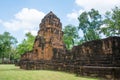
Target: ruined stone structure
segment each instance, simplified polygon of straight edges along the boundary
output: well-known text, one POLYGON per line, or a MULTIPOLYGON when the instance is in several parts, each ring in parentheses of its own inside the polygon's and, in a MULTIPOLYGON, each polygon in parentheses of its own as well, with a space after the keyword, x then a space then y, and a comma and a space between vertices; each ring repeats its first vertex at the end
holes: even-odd
POLYGON ((53 55, 58 55, 59 52, 65 53, 65 46, 62 39, 63 33, 62 29, 62 25, 59 18, 54 14, 52 13, 54 12, 51 12, 47 14, 42 20, 39 26, 40 28, 39 32, 38 30, 38 35, 36 37, 33 48, 33 51, 27 52, 27 53, 22 55, 22 60, 26 59, 29 60, 50 60, 55 56, 53 55), (56 51, 54 54, 55 49, 56 51), (30 53, 32 54, 29 54, 30 53))
POLYGON ((36 53, 37 57, 35 57, 35 60, 42 60, 40 59, 45 60, 51 60, 53 57, 53 49, 62 50, 64 53, 65 49, 64 44, 62 40, 63 33, 62 30, 62 25, 59 18, 51 12, 47 14, 44 18, 45 19, 42 19, 40 26, 39 24, 40 30, 39 29, 38 34, 35 40, 34 48, 33 49, 33 53, 36 53))
POLYGON ((75 72, 76 74, 81 75, 79 74, 84 75, 91 75, 91 74, 95 76, 108 77, 109 75, 109 79, 107 80, 111 80, 112 77, 112 79, 112 80, 120 80, 118 79, 113 79, 113 78, 120 78, 120 73, 119 75, 120 69, 120 37, 111 37, 104 39, 100 40, 96 40, 87 42, 82 44, 83 45, 76 46, 73 48, 72 53, 74 53, 75 60, 75 64, 73 65, 76 65, 75 72))
POLYGON ((75 74, 80 75, 96 76, 100 77, 104 77, 108 79, 109 80, 119 80, 120 78, 120 73, 119 75, 120 69, 120 37, 109 37, 105 39, 91 41, 81 44, 83 45, 74 46, 72 50, 68 51, 68 49, 67 51, 65 45, 62 39, 63 35, 62 29, 62 25, 59 18, 54 14, 51 12, 50 12, 43 18, 39 26, 40 26, 40 30, 39 30, 34 43, 33 50, 28 52, 27 52, 21 56, 21 59, 19 63, 20 67, 20 68, 25 69, 31 70, 32 69, 42 69, 57 70, 75 73, 75 74))

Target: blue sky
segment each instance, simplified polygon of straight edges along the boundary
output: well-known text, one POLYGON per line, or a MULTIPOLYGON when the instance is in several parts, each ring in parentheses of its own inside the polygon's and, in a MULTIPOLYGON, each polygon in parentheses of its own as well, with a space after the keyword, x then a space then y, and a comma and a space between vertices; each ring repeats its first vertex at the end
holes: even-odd
POLYGON ((92 8, 98 9, 101 14, 102 14, 106 13, 104 12, 110 10, 116 6, 120 6, 120 0, 1 0, 0 3, 0 34, 1 34, 6 31, 10 32, 11 34, 12 35, 17 38, 20 43, 24 38, 24 34, 27 32, 30 32, 35 35, 36 35, 37 32, 39 28, 39 24, 42 18, 50 11, 52 11, 60 18, 63 25, 63 27, 68 24, 78 25, 77 17, 84 11, 88 11, 92 8))

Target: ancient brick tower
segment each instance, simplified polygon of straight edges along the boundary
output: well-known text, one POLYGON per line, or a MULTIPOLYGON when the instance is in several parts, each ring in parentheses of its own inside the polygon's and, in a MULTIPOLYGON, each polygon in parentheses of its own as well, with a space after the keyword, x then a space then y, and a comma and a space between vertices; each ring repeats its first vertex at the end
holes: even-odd
POLYGON ((58 53, 61 49, 63 53, 65 50, 64 44, 62 39, 63 35, 62 29, 62 25, 59 18, 52 12, 49 12, 42 20, 39 26, 40 27, 40 31, 39 29, 38 34, 35 40, 33 50, 33 54, 35 54, 33 58, 35 60, 42 60, 40 59, 45 60, 51 60, 53 57, 54 50, 56 49, 58 53))

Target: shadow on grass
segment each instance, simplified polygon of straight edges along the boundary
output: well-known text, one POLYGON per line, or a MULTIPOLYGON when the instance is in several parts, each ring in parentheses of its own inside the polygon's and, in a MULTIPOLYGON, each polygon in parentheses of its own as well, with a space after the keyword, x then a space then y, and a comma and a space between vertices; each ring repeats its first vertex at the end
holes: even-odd
POLYGON ((0 71, 24 71, 20 69, 12 68, 14 69, 0 69, 0 71))
POLYGON ((21 71, 23 70, 18 67, 15 66, 3 65, 4 64, 0 65, 0 71, 21 71), (8 66, 8 67, 7 68, 7 66, 8 66))

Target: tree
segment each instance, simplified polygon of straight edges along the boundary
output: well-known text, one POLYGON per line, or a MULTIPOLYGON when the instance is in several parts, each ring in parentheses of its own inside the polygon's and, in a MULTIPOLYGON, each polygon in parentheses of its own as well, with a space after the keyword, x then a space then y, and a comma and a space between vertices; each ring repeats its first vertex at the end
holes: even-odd
POLYGON ((11 36, 9 32, 5 32, 1 35, 0 36, 0 52, 1 50, 0 54, 0 58, 2 58, 2 62, 4 62, 4 58, 9 58, 10 61, 11 57, 11 48, 14 47, 14 46, 17 42, 16 38, 15 38, 12 36, 11 36))
POLYGON ((26 38, 22 41, 23 42, 18 45, 16 51, 17 49, 17 54, 15 56, 16 59, 19 59, 21 55, 28 51, 31 51, 33 49, 34 39, 35 41, 35 36, 33 36, 30 32, 25 34, 26 38))
POLYGON ((79 38, 78 31, 76 27, 72 25, 68 25, 64 27, 66 28, 63 29, 64 35, 63 34, 63 39, 66 45, 67 49, 69 49, 73 47, 76 43, 78 38, 79 38))
POLYGON ((120 8, 116 7, 111 11, 113 12, 108 12, 107 10, 104 21, 104 26, 106 26, 102 28, 102 33, 103 31, 104 35, 109 36, 120 36, 120 8))
POLYGON ((93 9, 90 10, 92 11, 86 12, 86 11, 81 14, 78 18, 79 22, 79 26, 78 29, 82 30, 82 31, 84 35, 84 40, 87 41, 98 39, 100 39, 99 31, 100 33, 99 29, 100 31, 100 26, 101 26, 103 22, 102 23, 102 18, 98 11, 93 9))

